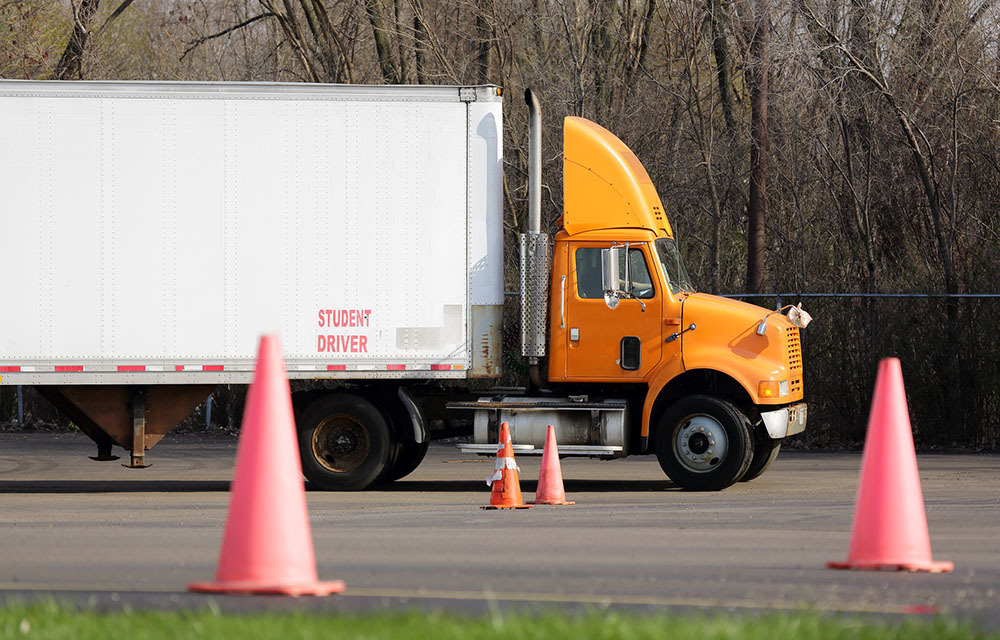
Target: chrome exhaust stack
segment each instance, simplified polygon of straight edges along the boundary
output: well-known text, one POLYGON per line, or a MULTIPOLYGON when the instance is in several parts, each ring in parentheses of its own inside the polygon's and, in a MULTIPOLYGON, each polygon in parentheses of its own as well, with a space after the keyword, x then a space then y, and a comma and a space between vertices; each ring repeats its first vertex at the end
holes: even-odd
POLYGON ((529 89, 525 90, 525 101, 529 109, 528 197, 528 219, 527 232, 520 235, 521 281, 521 322, 522 356, 526 358, 530 368, 532 382, 537 386, 542 386, 537 361, 546 354, 546 314, 548 306, 549 251, 549 235, 541 233, 541 109, 535 94, 529 89))

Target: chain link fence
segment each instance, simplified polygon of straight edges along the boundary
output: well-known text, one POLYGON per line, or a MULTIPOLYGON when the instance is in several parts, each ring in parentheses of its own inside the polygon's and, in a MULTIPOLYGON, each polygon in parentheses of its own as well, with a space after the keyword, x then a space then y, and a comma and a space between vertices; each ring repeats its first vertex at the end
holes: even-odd
POLYGON ((726 296, 776 308, 801 302, 814 320, 802 333, 806 400, 809 404, 809 428, 798 438, 807 445, 858 448, 863 444, 878 360, 895 356, 901 361, 915 441, 918 448, 997 450, 1000 439, 1000 337, 995 316, 1000 309, 1000 294, 867 293, 776 293, 768 294, 735 294, 726 296))

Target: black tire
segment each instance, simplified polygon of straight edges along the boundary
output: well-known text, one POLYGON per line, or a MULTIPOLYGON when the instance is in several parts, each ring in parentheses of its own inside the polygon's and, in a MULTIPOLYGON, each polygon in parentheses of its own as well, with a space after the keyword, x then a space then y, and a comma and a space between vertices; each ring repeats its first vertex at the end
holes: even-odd
POLYGON ((395 444, 393 435, 384 416, 371 402, 358 396, 346 393, 335 393, 323 397, 313 402, 303 411, 298 429, 298 441, 304 476, 312 483, 323 490, 357 490, 367 488, 384 472, 395 444))
POLYGON ((765 472, 778 455, 781 447, 782 439, 772 439, 762 427, 755 430, 754 436, 753 455, 749 466, 746 472, 740 481, 745 482, 755 479, 765 472))
POLYGON ((401 479, 414 471, 424 459, 429 447, 429 442, 415 443, 410 439, 397 442, 395 458, 386 469, 379 481, 388 483, 401 479))
POLYGON ((655 450, 661 468, 672 481, 684 489, 699 491, 713 491, 727 488, 742 478, 751 462, 753 449, 749 421, 735 406, 724 400, 710 396, 696 395, 677 400, 661 417, 655 436, 655 450))

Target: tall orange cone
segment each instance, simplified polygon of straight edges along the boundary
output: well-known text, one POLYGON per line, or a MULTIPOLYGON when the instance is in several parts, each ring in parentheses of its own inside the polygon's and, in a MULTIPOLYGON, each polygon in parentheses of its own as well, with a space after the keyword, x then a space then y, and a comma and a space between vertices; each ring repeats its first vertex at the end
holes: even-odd
POLYGON ((948 572, 954 568, 952 562, 933 562, 900 364, 898 358, 887 358, 880 362, 872 403, 863 455, 850 547, 847 562, 828 562, 827 567, 839 569, 891 569, 911 571, 948 572))
POLYGON ((482 506, 483 509, 523 509, 531 507, 523 503, 519 482, 519 470, 514 459, 513 450, 508 424, 504 422, 501 426, 494 474, 487 479, 487 485, 492 487, 491 501, 489 505, 482 506))
POLYGON ((254 594, 325 595, 342 591, 346 587, 342 581, 318 582, 303 480, 297 448, 289 385, 277 336, 266 335, 261 338, 254 379, 248 393, 238 446, 229 507, 215 582, 190 584, 189 591, 254 594))
POLYGON ((566 501, 555 433, 553 425, 548 425, 535 499, 528 504, 563 505, 572 505, 576 503, 566 501))

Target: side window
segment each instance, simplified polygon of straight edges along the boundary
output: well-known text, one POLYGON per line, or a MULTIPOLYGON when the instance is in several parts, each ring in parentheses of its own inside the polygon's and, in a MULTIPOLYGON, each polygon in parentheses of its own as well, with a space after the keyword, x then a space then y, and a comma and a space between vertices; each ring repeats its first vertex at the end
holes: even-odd
MULTIPOLYGON (((585 299, 603 299, 604 294, 602 279, 602 248, 578 248, 575 253, 577 281, 577 292, 579 297, 585 299)), ((629 249, 628 254, 628 264, 632 287, 631 294, 637 298, 646 299, 652 298, 655 292, 646 262, 640 249, 629 249)), ((619 287, 624 290, 626 284, 624 279, 626 254, 622 250, 619 254, 619 272, 622 278, 619 287)))
MULTIPOLYGON (((641 250, 637 249, 630 249, 628 253, 629 265, 629 270, 632 288, 630 293, 637 298, 644 299, 651 299, 654 295, 654 289, 651 277, 641 250)), ((624 279, 624 274, 623 255, 620 255, 620 272, 624 279)), ((624 280, 621 284, 623 289, 625 285, 624 280)))
POLYGON ((601 257, 601 248, 578 248, 575 253, 577 284, 577 292, 579 297, 585 299, 603 299, 603 291, 601 257))

